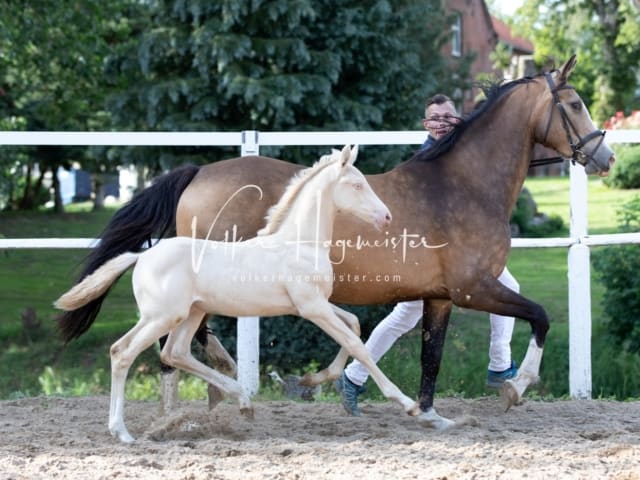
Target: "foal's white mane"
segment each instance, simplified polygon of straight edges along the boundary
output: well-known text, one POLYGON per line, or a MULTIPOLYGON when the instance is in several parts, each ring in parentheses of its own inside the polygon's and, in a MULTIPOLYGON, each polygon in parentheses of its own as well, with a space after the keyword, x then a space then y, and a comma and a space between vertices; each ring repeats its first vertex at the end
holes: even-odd
POLYGON ((282 224, 294 202, 297 198, 304 187, 306 185, 321 172, 330 166, 341 161, 342 156, 342 152, 333 148, 331 154, 324 155, 312 166, 297 173, 293 176, 279 201, 269 209, 265 218, 267 222, 265 226, 257 232, 258 237, 275 233, 282 224))

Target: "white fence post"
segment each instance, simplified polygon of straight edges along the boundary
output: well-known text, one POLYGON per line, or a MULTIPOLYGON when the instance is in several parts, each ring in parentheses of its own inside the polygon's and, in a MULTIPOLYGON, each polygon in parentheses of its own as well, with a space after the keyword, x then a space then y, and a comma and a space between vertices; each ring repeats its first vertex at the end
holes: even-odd
MULTIPOLYGON (((258 392, 259 388, 259 317, 239 317, 237 327, 237 353, 238 381, 247 395, 252 396, 258 392)), ((259 155, 258 131, 242 131, 241 156, 259 155)))
MULTIPOLYGON (((591 303, 590 280, 590 252, 588 246, 578 241, 569 248, 568 258, 569 320, 569 385, 570 397, 578 399, 590 399, 592 390, 591 349, 591 303)), ((576 239, 581 239, 587 235, 587 201, 588 197, 587 176, 582 166, 572 164, 570 168, 570 236, 576 239)))

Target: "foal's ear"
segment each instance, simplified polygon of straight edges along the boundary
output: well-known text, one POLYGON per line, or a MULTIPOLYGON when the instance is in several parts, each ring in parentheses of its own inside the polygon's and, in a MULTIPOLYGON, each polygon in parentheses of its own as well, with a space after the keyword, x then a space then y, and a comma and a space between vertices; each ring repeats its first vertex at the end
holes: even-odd
POLYGON ((358 145, 356 144, 351 148, 351 152, 349 160, 349 164, 353 165, 355 162, 357 158, 358 152, 358 145))
POLYGON ((559 84, 564 84, 566 83, 576 64, 577 63, 575 54, 573 54, 567 62, 563 66, 560 70, 560 75, 558 81, 559 84))

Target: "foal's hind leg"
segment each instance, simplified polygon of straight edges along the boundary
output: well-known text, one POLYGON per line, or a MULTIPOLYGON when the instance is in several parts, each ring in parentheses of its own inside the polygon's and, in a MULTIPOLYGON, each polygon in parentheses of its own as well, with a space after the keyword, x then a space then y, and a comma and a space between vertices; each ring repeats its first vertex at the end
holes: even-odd
MULTIPOLYGON (((328 381, 332 381, 338 378, 342 372, 349 357, 348 351, 343 347, 341 347, 336 357, 328 367, 316 373, 307 373, 300 379, 299 384, 306 386, 314 386, 328 381)), ((331 304, 332 309, 337 316, 359 337, 361 333, 359 321, 357 316, 335 305, 331 304)))
MULTIPOLYGON (((233 378, 237 378, 237 367, 235 361, 222 345, 214 334, 207 327, 205 314, 203 318, 194 338, 203 346, 212 367, 216 370, 233 378)), ((178 397, 179 369, 178 370, 161 362, 161 413, 168 412, 174 409, 177 403, 178 397)), ((215 386, 208 384, 208 406, 211 411, 214 407, 224 399, 224 393, 215 386)), ((160 348, 162 349, 166 343, 167 337, 160 338, 160 348)))
POLYGON ((170 327, 171 319, 159 320, 151 320, 143 314, 137 324, 119 340, 113 344, 110 350, 112 375, 111 384, 111 393, 109 423, 109 431, 121 441, 127 443, 133 442, 134 438, 130 435, 125 426, 124 419, 125 384, 128 371, 133 362, 141 352, 153 344, 160 336, 168 331, 170 327))
POLYGON ((193 308, 188 318, 171 332, 161 353, 161 358, 163 362, 197 376, 218 388, 225 394, 236 398, 240 406, 241 413, 253 418, 253 408, 249 399, 237 381, 208 367, 194 358, 191 353, 191 341, 200 324, 203 313, 193 308))

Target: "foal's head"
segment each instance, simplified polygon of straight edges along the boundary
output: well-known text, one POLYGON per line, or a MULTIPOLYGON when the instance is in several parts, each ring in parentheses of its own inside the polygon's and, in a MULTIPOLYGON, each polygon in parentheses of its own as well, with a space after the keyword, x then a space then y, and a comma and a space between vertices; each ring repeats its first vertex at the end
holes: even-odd
POLYGON ((369 223, 373 224, 380 231, 391 223, 391 214, 388 209, 371 188, 365 177, 354 165, 358 152, 357 145, 352 150, 347 144, 341 152, 335 151, 332 154, 339 163, 339 176, 333 192, 333 201, 338 211, 348 212, 369 223))
POLYGON ((386 206, 373 191, 364 176, 353 164, 357 158, 358 147, 351 148, 347 145, 341 151, 333 150, 331 154, 324 156, 311 167, 298 172, 292 179, 278 203, 269 210, 267 216, 267 225, 259 231, 257 235, 266 235, 277 232, 287 219, 291 211, 302 204, 309 205, 317 200, 331 202, 334 210, 348 212, 374 225, 378 230, 387 226, 391 220, 391 214, 386 206))

